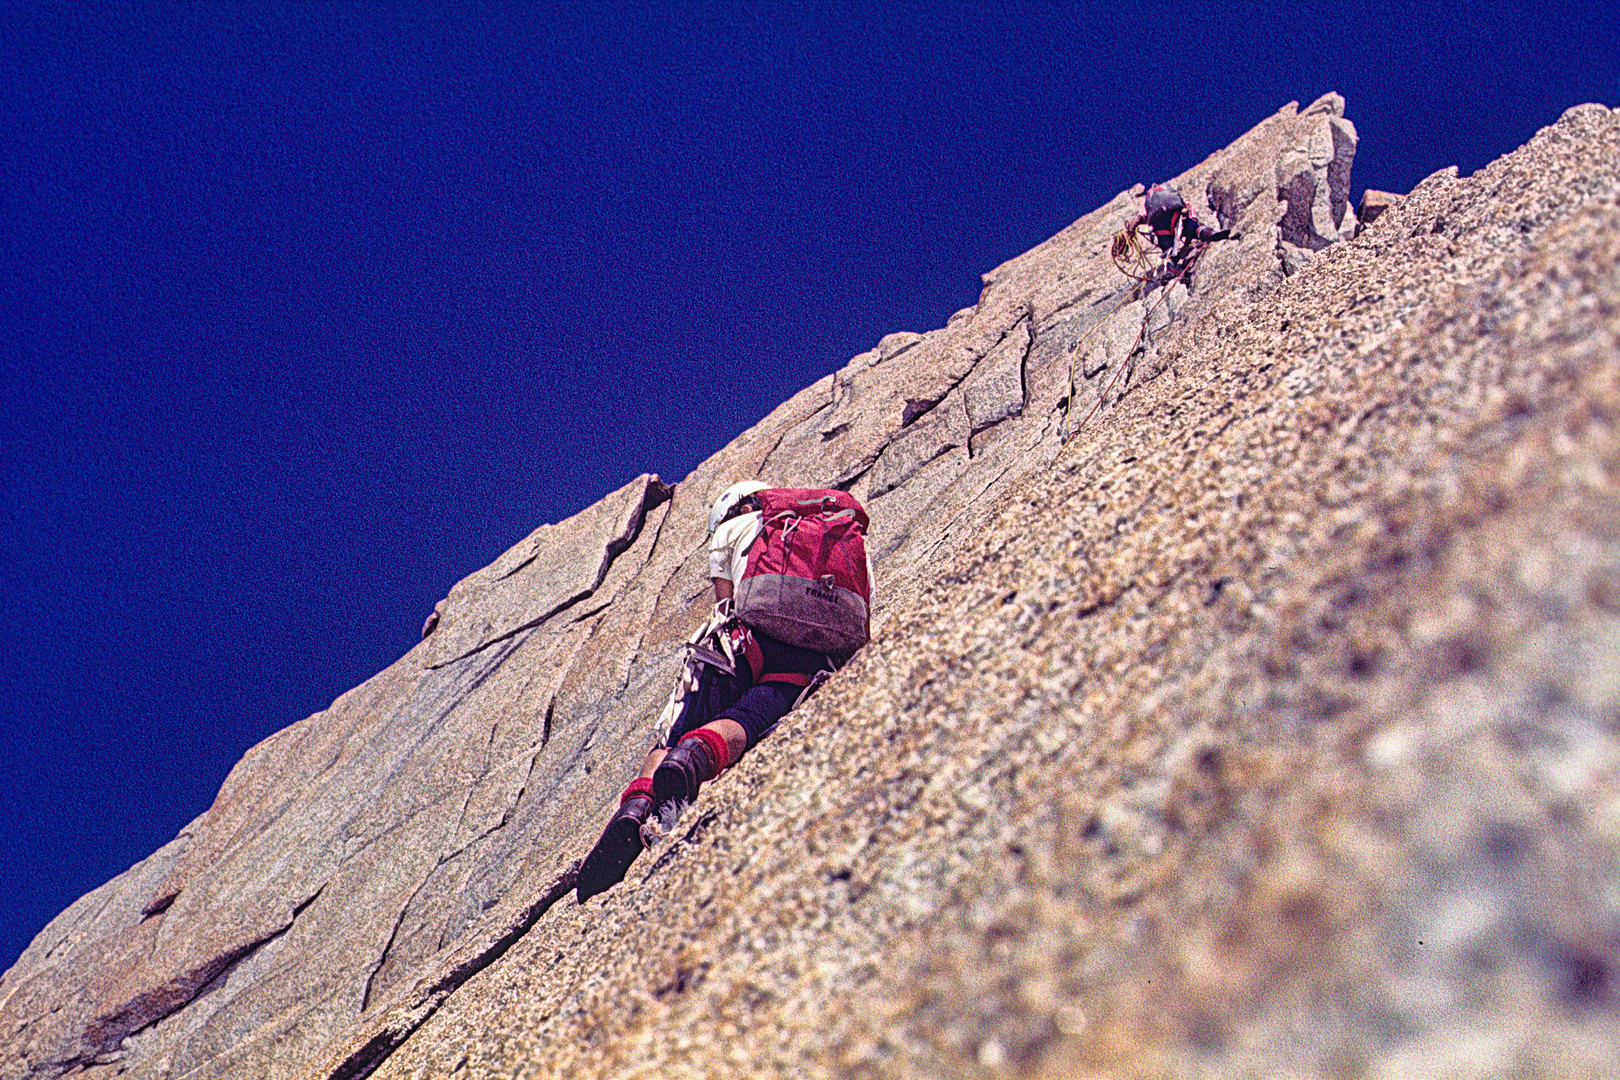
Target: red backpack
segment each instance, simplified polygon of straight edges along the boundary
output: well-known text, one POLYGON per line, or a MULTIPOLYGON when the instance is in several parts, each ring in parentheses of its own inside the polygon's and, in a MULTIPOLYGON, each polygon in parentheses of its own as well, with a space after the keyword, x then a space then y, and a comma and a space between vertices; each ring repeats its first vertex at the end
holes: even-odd
POLYGON ((747 552, 746 567, 735 592, 735 612, 746 625, 783 642, 826 654, 849 654, 865 644, 869 635, 870 586, 864 536, 869 520, 863 506, 847 492, 831 489, 767 489, 752 496, 761 504, 763 529, 747 552))

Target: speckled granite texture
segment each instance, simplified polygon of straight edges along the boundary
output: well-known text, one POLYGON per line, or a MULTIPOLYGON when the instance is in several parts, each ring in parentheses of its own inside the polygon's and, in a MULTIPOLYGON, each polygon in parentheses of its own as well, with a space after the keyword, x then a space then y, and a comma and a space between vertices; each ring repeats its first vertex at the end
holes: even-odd
POLYGON ((161 852, 63 913, 0 983, 0 1077, 903 1077, 1598 1077, 1620 1072, 1620 248, 1620 115, 1584 105, 1472 178, 1437 172, 1353 238, 1345 204, 1356 133, 1332 95, 1279 113, 1175 181, 1204 218, 1240 229, 1244 241, 1210 250, 1192 286, 1135 300, 1107 257, 1109 237, 1140 203, 1130 191, 987 276, 979 303, 928 334, 894 334, 773 412, 675 487, 644 476, 571 521, 545 527, 452 591, 435 634, 378 677, 249 753, 208 813, 161 852), (701 613, 702 508, 736 476, 848 486, 869 503, 880 588, 876 639, 845 671, 714 785, 619 887, 581 908, 568 892, 573 870, 645 744, 679 644, 701 613))
POLYGON ((1620 123, 1609 109, 1584 107, 1471 179, 1437 173, 1364 234, 1246 305, 1208 314, 1170 376, 1140 388, 1001 504, 983 534, 899 611, 858 665, 694 807, 692 832, 602 903, 554 908, 499 964, 468 984, 387 1062, 379 1076, 1606 1076, 1620 1067, 1620 613, 1620 123))

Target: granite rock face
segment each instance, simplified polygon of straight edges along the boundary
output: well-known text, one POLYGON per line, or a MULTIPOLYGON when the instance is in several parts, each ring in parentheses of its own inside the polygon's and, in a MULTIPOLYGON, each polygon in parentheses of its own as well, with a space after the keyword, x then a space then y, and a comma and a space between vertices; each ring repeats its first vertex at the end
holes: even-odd
POLYGON ((157 854, 64 911, 0 981, 0 1077, 969 1076, 1608 1076, 1620 1056, 1620 322, 1620 116, 1585 105, 1473 178, 1439 172, 1356 234, 1347 188, 1355 134, 1334 94, 1300 113, 1291 105, 1174 182, 1199 212, 1244 235, 1209 250, 1192 285, 1137 295, 1108 259, 1110 237, 1140 204, 1132 190, 987 275, 980 301, 936 331, 893 335, 788 401, 673 487, 644 476, 569 521, 544 527, 451 591, 435 632, 388 670, 248 752, 209 811, 157 854), (705 612, 704 509, 729 482, 845 485, 869 505, 878 591, 873 645, 703 796, 622 885, 582 908, 567 899, 573 872, 647 743, 685 635, 705 612))
POLYGON ((1351 168, 1358 138, 1353 124, 1343 117, 1344 100, 1337 94, 1329 94, 1315 102, 1303 114, 1316 122, 1297 128, 1298 140, 1279 157, 1276 172, 1277 189, 1286 206, 1278 227, 1278 252, 1288 273, 1296 272, 1318 251, 1337 241, 1353 237, 1358 223, 1349 198, 1351 168))
POLYGON ((1357 210, 1358 230, 1372 224, 1386 211, 1400 204, 1404 197, 1398 194, 1368 188, 1364 192, 1357 210))

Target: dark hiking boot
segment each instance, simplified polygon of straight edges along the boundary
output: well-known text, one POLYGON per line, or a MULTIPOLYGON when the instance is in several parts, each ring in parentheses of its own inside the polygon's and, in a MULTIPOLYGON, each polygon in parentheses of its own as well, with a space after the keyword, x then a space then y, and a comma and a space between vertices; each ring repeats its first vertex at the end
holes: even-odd
POLYGON ((690 803, 694 801, 703 782, 713 777, 716 771, 708 748, 700 739, 688 738, 669 751, 653 774, 653 788, 655 800, 660 808, 673 803, 690 803))
POLYGON ((621 882, 632 864, 645 847, 640 831, 653 809, 653 798, 638 794, 626 799, 610 821, 601 837, 580 866, 576 880, 577 900, 581 903, 621 882))

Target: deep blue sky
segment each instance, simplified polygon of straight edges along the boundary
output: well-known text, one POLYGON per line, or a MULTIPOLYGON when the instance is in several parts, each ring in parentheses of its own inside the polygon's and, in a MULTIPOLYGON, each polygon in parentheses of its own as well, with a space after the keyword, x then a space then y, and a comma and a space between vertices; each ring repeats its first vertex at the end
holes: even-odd
POLYGON ((456 582, 542 523, 566 517, 645 470, 677 479, 792 393, 895 330, 929 330, 977 298, 978 277, 1129 186, 1181 172, 1289 101, 1340 90, 1361 133, 1354 185, 1403 191, 1446 164, 1474 171, 1581 101, 1620 102, 1620 24, 1612 5, 1427 7, 1415 18, 1400 5, 1107 5, 728 5, 43 4, 11 0, 0 6, 0 469, 5 611, 0 643, 0 969, 65 905, 163 844, 202 810, 242 751, 387 666, 415 642, 423 615, 456 582))

